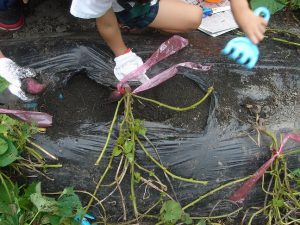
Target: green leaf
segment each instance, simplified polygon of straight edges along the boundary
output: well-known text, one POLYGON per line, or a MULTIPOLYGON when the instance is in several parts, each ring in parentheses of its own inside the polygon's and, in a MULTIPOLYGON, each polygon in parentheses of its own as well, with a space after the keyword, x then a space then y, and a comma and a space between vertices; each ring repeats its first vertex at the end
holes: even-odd
POLYGON ((174 224, 181 219, 183 211, 179 203, 175 201, 171 200, 165 202, 164 203, 160 211, 160 216, 161 220, 164 224, 168 224, 172 225, 174 224))
POLYGON ((35 193, 37 193, 41 195, 42 194, 41 189, 41 182, 38 182, 35 187, 35 193))
POLYGON ((31 209, 33 204, 32 203, 30 199, 30 195, 36 193, 36 186, 39 184, 35 183, 31 183, 24 191, 24 194, 21 196, 20 196, 18 200, 20 208, 23 209, 29 210, 31 209))
POLYGON ((3 155, 8 149, 8 144, 6 140, 0 137, 0 155, 3 155))
POLYGON ((272 204, 275 208, 276 207, 280 208, 284 206, 284 200, 282 199, 278 199, 274 198, 273 200, 272 198, 272 204))
POLYGON ((203 219, 202 219, 198 221, 197 225, 206 225, 206 221, 203 219))
POLYGON ((299 177, 300 179, 300 168, 293 170, 291 174, 291 175, 295 177, 299 177))
MULTIPOLYGON (((4 203, 6 202, 0 202, 0 215, 3 214, 7 215, 8 216, 12 216, 16 215, 18 209, 16 204, 10 204, 4 203)), ((2 201, 2 199, 0 200, 2 201)))
POLYGON ((193 223, 193 221, 189 214, 185 213, 183 213, 181 220, 183 223, 188 225, 193 223))
POLYGON ((150 177, 154 177, 155 176, 155 172, 153 171, 149 171, 149 175, 150 177))
POLYGON ((144 136, 146 135, 147 129, 144 127, 140 127, 138 130, 138 134, 144 136))
POLYGON ((9 127, 11 127, 19 123, 20 122, 16 120, 11 118, 11 117, 8 116, 4 114, 2 114, 1 116, 0 114, 0 118, 1 124, 4 124, 8 126, 9 127))
POLYGON ((124 145, 124 150, 126 154, 129 153, 131 153, 133 151, 134 145, 134 141, 130 140, 131 141, 126 141, 124 145))
POLYGON ((141 174, 138 172, 134 172, 135 181, 138 183, 139 183, 141 178, 141 174))
POLYGON ((18 206, 16 200, 18 196, 19 192, 19 191, 18 187, 9 180, 5 179, 0 173, 0 176, 2 176, 2 178, 0 181, 0 216, 2 213, 4 214, 12 216, 16 215, 16 214, 18 210, 18 206))
POLYGON ((273 14, 276 12, 281 10, 286 7, 286 5, 287 1, 273 0, 251 0, 251 8, 254 10, 259 7, 263 6, 269 9, 270 13, 273 14))
POLYGON ((300 0, 291 0, 292 8, 295 9, 299 9, 300 7, 300 0))
POLYGON ((118 156, 122 153, 122 151, 119 147, 115 146, 113 150, 113 156, 117 157, 118 156))
POLYGON ((13 143, 9 140, 5 138, 1 137, 7 142, 8 146, 8 147, 7 151, 3 154, 0 155, 0 167, 4 167, 9 165, 14 162, 14 161, 18 159, 19 155, 19 153, 17 149, 13 143))
POLYGON ((33 193, 35 194, 31 194, 30 197, 31 202, 35 205, 38 210, 38 211, 43 212, 49 212, 54 213, 58 211, 58 206, 56 201, 52 198, 50 198, 43 196, 39 193, 33 193))
POLYGON ((0 124, 0 134, 4 135, 5 136, 6 136, 9 129, 8 128, 6 125, 0 124))
POLYGON ((3 222, 0 215, 0 224, 3 225, 21 225, 18 223, 18 219, 17 216, 4 217, 4 218, 3 222))
POLYGON ((65 188, 62 194, 57 201, 58 205, 58 209, 59 209, 57 214, 60 216, 65 217, 73 217, 77 214, 78 210, 82 208, 81 202, 79 198, 75 193, 73 189, 74 188, 65 188))
POLYGON ((134 161, 134 154, 133 153, 129 153, 127 154, 126 155, 126 156, 130 163, 134 161))
POLYGON ((116 145, 123 145, 125 142, 125 138, 123 136, 119 136, 116 143, 118 144, 116 145))
POLYGON ((60 223, 61 217, 53 215, 51 215, 50 217, 49 215, 49 220, 51 225, 60 225, 60 223))
POLYGON ((135 118, 134 125, 134 131, 138 133, 140 135, 144 135, 142 136, 146 135, 147 130, 144 126, 144 122, 142 120, 136 119, 135 118))
POLYGON ((7 87, 11 84, 9 82, 4 79, 4 78, 0 76, 0 92, 2 92, 7 88, 9 88, 7 87))

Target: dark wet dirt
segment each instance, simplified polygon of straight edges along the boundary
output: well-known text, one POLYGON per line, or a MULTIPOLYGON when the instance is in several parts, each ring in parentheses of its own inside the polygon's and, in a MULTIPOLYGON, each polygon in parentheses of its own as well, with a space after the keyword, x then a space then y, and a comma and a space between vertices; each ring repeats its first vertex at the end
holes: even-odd
MULTIPOLYGON (((202 97, 205 92, 196 83, 184 75, 192 73, 208 86, 214 85, 215 98, 211 98, 202 105, 191 111, 178 113, 144 102, 134 101, 134 116, 146 120, 150 138, 158 148, 162 160, 175 174, 209 180, 210 184, 206 187, 187 184, 180 182, 173 183, 181 203, 187 203, 210 189, 230 180, 249 175, 257 170, 269 157, 269 141, 263 138, 263 147, 258 147, 248 136, 256 137, 253 127, 258 114, 268 128, 277 132, 300 131, 300 81, 299 77, 300 67, 299 48, 271 40, 271 36, 300 43, 299 37, 284 32, 268 33, 269 37, 260 45, 261 57, 255 70, 248 71, 219 54, 226 41, 236 36, 234 32, 215 38, 209 37, 199 32, 182 35, 190 41, 189 46, 149 71, 150 77, 176 63, 187 61, 213 65, 209 72, 198 72, 181 69, 177 76, 142 95, 174 106, 188 106, 202 97), (213 116, 211 110, 212 102, 215 110, 213 116), (209 120, 209 112, 214 119, 209 120)), ((48 192, 60 191, 67 186, 72 186, 78 190, 93 191, 107 161, 106 156, 101 167, 93 166, 105 141, 106 134, 117 103, 107 101, 114 85, 100 84, 103 80, 92 80, 88 69, 98 72, 97 67, 84 65, 88 72, 67 72, 72 75, 65 85, 49 85, 46 91, 38 100, 38 110, 50 113, 53 117, 53 127, 49 128, 46 133, 35 137, 36 141, 58 156, 63 168, 56 170, 48 170, 47 174, 56 180, 52 182, 39 175, 38 179, 43 181, 44 190, 48 192)), ((57 56, 73 48, 77 49, 81 46, 88 46, 94 49, 103 49, 103 42, 95 31, 94 20, 79 20, 72 17, 68 12, 69 1, 47 1, 33 1, 28 12, 26 26, 17 32, 0 33, 0 47, 7 55, 23 65, 33 64, 42 60, 57 56)), ((124 35, 126 43, 140 55, 146 60, 158 46, 171 36, 154 31, 146 31, 139 35, 124 35)), ((272 17, 271 24, 272 28, 286 29, 299 34, 300 25, 294 17, 299 18, 298 12, 282 12, 272 17)), ((192 212, 193 216, 201 212, 208 215, 218 200, 225 199, 234 189, 228 189, 195 206, 192 212)), ((105 203, 112 221, 118 221, 122 215, 119 195, 116 193, 105 203)), ((151 190, 151 198, 142 201, 146 185, 140 185, 137 190, 141 211, 151 204, 152 200, 159 197, 151 190)), ((6 93, 0 96, 0 101, 5 106, 24 108, 22 104, 6 93)), ((251 192, 247 206, 259 205, 263 200, 260 190, 251 192)), ((139 151, 138 158, 139 162, 149 168, 153 168, 149 160, 139 151)), ((123 184, 124 192, 130 206, 129 177, 123 184)), ((60 66, 66 69, 67 56, 64 62, 48 61, 54 65, 52 69, 56 71, 60 66)), ((109 189, 103 188, 99 194, 101 198, 109 193, 109 189)), ((299 156, 290 160, 293 166, 299 165, 299 156)), ((114 61, 109 58, 106 63, 111 70, 114 61)), ((232 210, 232 205, 219 209, 226 212, 232 210)), ((240 224, 230 218, 225 224, 240 224)), ((99 215, 96 207, 91 210, 95 215, 99 215)), ((105 184, 114 179, 111 174, 105 184)), ((92 64, 93 58, 87 58, 87 62, 92 64)), ((81 195, 85 203, 88 199, 85 195, 81 195)), ((25 183, 37 179, 27 178, 25 183)), ((110 51, 106 58, 112 57, 110 51)), ((116 171, 116 163, 112 167, 116 171)), ((132 216, 132 210, 127 213, 132 216)), ((48 72, 46 67, 41 69, 48 72)))
MULTIPOLYGON (((38 104, 38 110, 53 115, 53 127, 49 128, 47 132, 50 137, 55 138, 59 138, 71 135, 80 135, 76 129, 81 124, 86 122, 95 123, 108 122, 112 120, 116 107, 116 101, 109 99, 113 89, 103 86, 88 78, 86 74, 82 73, 73 76, 64 87, 54 89, 47 89, 39 99, 38 104)), ((148 102, 143 102, 136 99, 133 105, 134 116, 139 119, 156 122, 163 122, 179 128, 184 128, 193 132, 199 132, 203 130, 207 123, 208 114, 210 102, 209 99, 197 108, 184 112, 176 112, 148 102)), ((142 94, 142 96, 176 107, 186 107, 192 105, 203 97, 203 90, 193 81, 183 76, 178 75, 169 81, 142 94), (176 92, 173 91, 173 87, 176 87, 176 92)), ((124 109, 122 107, 118 114, 121 115, 124 109)))
POLYGON ((109 88, 100 85, 90 79, 84 74, 75 74, 68 82, 66 86, 54 89, 48 89, 39 99, 38 103, 40 111, 46 112, 53 116, 53 124, 57 124, 47 131, 50 137, 55 138, 63 137, 71 135, 80 135, 76 129, 79 124, 89 121, 92 123, 111 121, 115 110, 116 104, 108 102, 111 91, 109 88))

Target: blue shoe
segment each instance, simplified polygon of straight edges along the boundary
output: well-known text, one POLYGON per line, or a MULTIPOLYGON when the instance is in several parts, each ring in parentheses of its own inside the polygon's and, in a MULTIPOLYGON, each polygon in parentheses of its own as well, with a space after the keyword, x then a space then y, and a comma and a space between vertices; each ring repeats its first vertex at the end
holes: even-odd
POLYGON ((0 6, 0 30, 12 31, 20 29, 23 25, 25 20, 23 13, 22 1, 16 0, 14 4, 6 6, 5 10, 3 5, 1 8, 0 6))
POLYGON ((75 216, 74 220, 78 222, 80 222, 80 224, 83 225, 91 225, 89 221, 87 219, 95 220, 94 219, 94 217, 88 214, 84 214, 86 215, 82 218, 81 222, 80 219, 82 217, 78 216, 75 216))

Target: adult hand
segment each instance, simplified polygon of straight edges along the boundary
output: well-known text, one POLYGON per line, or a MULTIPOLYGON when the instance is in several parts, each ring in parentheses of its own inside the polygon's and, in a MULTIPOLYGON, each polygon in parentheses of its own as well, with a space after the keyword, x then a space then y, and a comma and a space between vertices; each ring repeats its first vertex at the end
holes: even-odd
MULTIPOLYGON (((116 77, 118 80, 122 80, 125 76, 131 72, 136 69, 143 64, 143 62, 141 58, 131 51, 127 53, 126 53, 115 58, 114 60, 116 64, 114 69, 114 73, 116 77)), ((146 74, 141 74, 137 79, 138 81, 142 83, 148 80, 150 80, 149 79, 146 74)))
POLYGON ((10 83, 9 87, 8 88, 11 93, 15 95, 19 98, 24 101, 28 101, 33 100, 33 98, 26 95, 24 91, 21 89, 22 83, 22 81, 26 81, 25 86, 26 84, 26 88, 29 93, 36 94, 40 92, 44 89, 44 86, 39 84, 33 79, 31 79, 37 75, 35 71, 29 68, 20 67, 20 66, 15 63, 15 62, 8 58, 2 57, 4 58, 0 58, 0 76, 10 83))
POLYGON ((263 17, 255 15, 253 11, 249 9, 248 10, 244 10, 244 12, 239 14, 238 19, 237 17, 237 22, 242 30, 244 31, 246 35, 254 44, 258 44, 259 42, 263 40, 266 29, 268 23, 263 17))

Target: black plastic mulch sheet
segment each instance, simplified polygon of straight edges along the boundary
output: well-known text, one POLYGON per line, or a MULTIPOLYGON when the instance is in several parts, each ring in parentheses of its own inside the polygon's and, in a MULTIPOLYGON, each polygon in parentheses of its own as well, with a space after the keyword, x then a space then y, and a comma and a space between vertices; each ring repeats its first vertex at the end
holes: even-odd
MULTIPOLYGON (((209 86, 213 85, 215 90, 209 101, 205 106, 208 116, 203 118, 204 129, 189 129, 174 127, 166 122, 145 121, 148 137, 157 148, 162 161, 172 172, 181 176, 209 181, 207 186, 172 181, 177 199, 184 205, 211 189, 232 180, 252 174, 271 156, 268 148, 270 140, 263 137, 260 148, 250 137, 256 138, 256 133, 253 127, 255 120, 255 112, 251 111, 252 106, 260 108, 259 114, 269 129, 277 133, 298 132, 300 127, 299 116, 300 63, 299 52, 296 48, 266 40, 260 46, 261 56, 257 66, 252 70, 247 70, 220 55, 220 49, 225 45, 224 38, 211 39, 194 33, 186 37, 191 41, 189 46, 155 66, 147 75, 151 76, 177 63, 188 61, 212 65, 211 71, 203 72, 181 69, 178 75, 194 82, 199 86, 199 91, 205 92, 209 86)), ((113 55, 96 34, 70 34, 70 35, 14 41, 0 41, 0 49, 21 65, 35 68, 40 74, 40 79, 48 83, 48 91, 66 88, 72 81, 74 74, 83 73, 93 80, 100 84, 99 88, 113 87, 116 83, 113 73, 113 55)), ((45 180, 44 188, 53 191, 60 191, 66 186, 72 186, 76 189, 85 190, 92 192, 107 162, 107 157, 99 167, 93 166, 105 141, 110 124, 108 118, 102 122, 96 122, 91 119, 80 118, 69 128, 77 132, 67 132, 68 128, 61 129, 54 137, 47 133, 56 128, 55 120, 52 128, 49 128, 46 134, 39 134, 34 140, 57 156, 64 165, 61 169, 49 170, 48 175, 56 181, 45 180)), ((144 59, 149 57, 163 41, 167 40, 168 36, 126 36, 126 43, 144 59)), ((233 186, 203 200, 188 211, 193 215, 208 215, 219 200, 226 200, 238 186, 233 186)), ((139 204, 141 209, 150 205, 159 195, 152 190, 145 190, 145 184, 138 187, 139 204)), ((105 204, 117 219, 122 215, 120 198, 116 191, 105 204)), ((245 200, 245 209, 249 206, 259 205, 263 200, 259 183, 245 200)), ((217 206, 213 215, 229 212, 237 207, 225 201, 217 206)), ((138 162, 150 169, 154 167, 141 150, 138 150, 138 162)), ((124 181, 124 193, 129 203, 129 178, 124 181)), ((292 169, 299 166, 299 157, 295 156, 289 162, 292 169)), ((103 187, 99 194, 100 199, 104 197, 111 189, 103 187)), ((290 141, 285 150, 294 149, 298 145, 290 141)), ((178 94, 175 87, 170 89, 174 94, 174 99, 178 94)), ((111 144, 115 138, 118 130, 114 130, 111 144)), ((87 90, 78 89, 84 96, 87 90)), ((148 144, 152 154, 156 157, 155 153, 148 144)), ((97 215, 97 210, 92 208, 94 214, 97 215)), ((95 100, 96 104, 101 104, 100 100, 95 100)), ((165 177, 158 171, 159 177, 165 177)), ((227 36, 228 41, 233 36, 227 36)), ((114 145, 110 145, 109 152, 114 145)), ((162 96, 157 96, 159 101, 162 96)), ((75 116, 70 112, 70 117, 75 116)))

